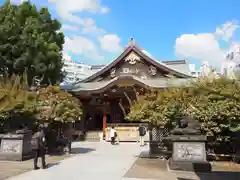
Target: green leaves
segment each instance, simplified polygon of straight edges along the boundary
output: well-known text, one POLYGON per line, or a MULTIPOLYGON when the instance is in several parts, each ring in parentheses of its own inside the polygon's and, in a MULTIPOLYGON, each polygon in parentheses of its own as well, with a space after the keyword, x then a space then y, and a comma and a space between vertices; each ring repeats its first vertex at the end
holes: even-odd
POLYGON ((0 78, 0 116, 6 118, 12 116, 16 114, 33 114, 35 110, 36 100, 36 94, 28 91, 28 87, 26 84, 26 76, 21 77, 21 76, 16 75, 12 75, 9 79, 5 76, 0 78))
POLYGON ((28 117, 35 119, 49 121, 58 121, 71 122, 77 120, 79 120, 82 114, 82 109, 81 102, 77 98, 66 92, 60 90, 59 86, 49 86, 45 88, 41 88, 38 92, 30 92, 27 80, 28 79, 26 74, 23 75, 25 76, 13 75, 9 78, 7 74, 6 76, 0 77, 0 124, 4 124, 4 121, 12 117, 21 116, 25 118, 28 117))
POLYGON ((183 95, 182 93, 182 89, 177 89, 171 88, 173 89, 166 89, 159 91, 157 95, 155 93, 151 93, 144 96, 138 97, 138 101, 134 102, 131 108, 129 113, 126 118, 130 121, 147 121, 157 125, 164 126, 168 125, 177 120, 179 117, 182 111, 182 106, 184 105, 183 98, 179 98, 183 95))
POLYGON ((63 64, 62 59, 62 51, 64 40, 64 35, 59 32, 61 25, 57 20, 51 18, 51 16, 47 8, 43 8, 38 11, 35 5, 34 5, 29 2, 25 2, 17 6, 13 5, 9 2, 6 2, 0 9, 0 56, 1 54, 0 62, 0 74, 4 74, 7 69, 9 74, 23 74, 26 69, 30 80, 34 78, 43 77, 42 84, 49 84, 49 82, 53 84, 58 83, 62 75, 61 70, 63 64))
POLYGON ((82 109, 80 101, 76 98, 74 97, 70 94, 61 90, 58 86, 49 86, 39 90, 38 103, 37 108, 38 106, 38 112, 37 117, 39 120, 56 121, 72 122, 73 121, 79 120, 82 114, 82 109))
POLYGON ((199 121, 201 122, 202 129, 207 134, 219 138, 234 131, 240 131, 240 82, 222 77, 218 79, 213 79, 201 78, 196 82, 192 83, 192 87, 188 88, 170 88, 159 91, 155 98, 149 98, 149 94, 139 97, 137 101, 133 104, 127 117, 128 120, 133 121, 148 121, 154 124, 165 126, 170 124, 173 125, 183 113, 189 114, 199 121))

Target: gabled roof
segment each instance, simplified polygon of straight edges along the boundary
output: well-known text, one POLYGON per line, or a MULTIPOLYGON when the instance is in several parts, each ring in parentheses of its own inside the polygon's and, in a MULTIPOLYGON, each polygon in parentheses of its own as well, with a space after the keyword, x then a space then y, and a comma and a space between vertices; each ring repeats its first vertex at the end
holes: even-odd
POLYGON ((134 52, 135 53, 139 56, 144 59, 151 64, 155 66, 163 71, 167 73, 170 73, 175 76, 179 78, 189 78, 192 76, 186 73, 182 72, 181 72, 175 69, 174 69, 167 65, 163 63, 159 62, 145 53, 134 43, 127 46, 127 47, 119 57, 109 64, 104 67, 100 70, 94 74, 81 81, 82 82, 90 82, 94 80, 96 78, 115 67, 118 63, 124 59, 130 52, 134 52))

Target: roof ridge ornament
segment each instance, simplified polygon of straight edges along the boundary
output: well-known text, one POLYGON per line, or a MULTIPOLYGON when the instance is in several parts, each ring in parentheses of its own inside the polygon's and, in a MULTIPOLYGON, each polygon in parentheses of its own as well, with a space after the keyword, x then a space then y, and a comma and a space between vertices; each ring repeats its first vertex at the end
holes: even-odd
POLYGON ((127 47, 136 45, 136 42, 133 36, 132 35, 127 45, 127 47))

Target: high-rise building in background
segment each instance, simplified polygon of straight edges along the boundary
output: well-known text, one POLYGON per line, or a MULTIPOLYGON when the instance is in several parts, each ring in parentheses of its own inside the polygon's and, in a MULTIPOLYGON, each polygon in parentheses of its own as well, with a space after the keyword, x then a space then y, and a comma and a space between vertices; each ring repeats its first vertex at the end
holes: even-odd
POLYGON ((240 45, 238 44, 234 45, 233 45, 230 51, 226 53, 226 56, 222 64, 221 69, 221 74, 225 75, 231 78, 236 78, 236 76, 240 76, 237 74, 240 74, 240 45))
POLYGON ((78 63, 73 61, 72 60, 70 56, 66 54, 64 54, 64 62, 63 69, 62 69, 65 73, 65 77, 61 85, 70 84, 79 81, 88 77, 95 73, 103 67, 105 66, 101 65, 98 65, 94 66, 86 65, 82 63, 78 63))
POLYGON ((205 77, 210 76, 219 77, 219 73, 216 70, 216 69, 211 66, 208 61, 205 61, 201 63, 200 69, 197 70, 195 66, 195 64, 189 64, 189 68, 192 76, 195 77, 205 77))

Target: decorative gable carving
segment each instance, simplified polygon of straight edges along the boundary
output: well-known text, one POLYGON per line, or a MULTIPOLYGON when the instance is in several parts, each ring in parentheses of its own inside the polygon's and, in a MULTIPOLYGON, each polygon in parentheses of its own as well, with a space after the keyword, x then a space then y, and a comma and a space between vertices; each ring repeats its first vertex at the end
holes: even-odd
POLYGON ((111 69, 110 74, 111 79, 112 78, 116 77, 116 68, 112 68, 114 69, 111 69))
POLYGON ((151 65, 151 67, 150 65, 148 69, 149 75, 154 76, 157 74, 157 70, 156 67, 151 65))
POLYGON ((162 72, 157 69, 157 67, 152 64, 148 63, 145 59, 141 59, 135 52, 131 52, 130 54, 123 59, 123 61, 117 64, 108 71, 102 76, 104 81, 112 79, 118 76, 125 75, 131 75, 136 76, 142 79, 157 78, 162 77, 164 76, 162 72))
POLYGON ((126 62, 130 62, 128 63, 132 65, 137 64, 135 63, 142 60, 140 58, 136 53, 132 52, 131 52, 125 59, 126 62))
POLYGON ((159 63, 149 55, 137 46, 133 38, 131 38, 131 40, 129 44, 123 53, 114 61, 96 73, 85 79, 81 82, 91 82, 98 81, 99 76, 101 76, 100 80, 101 79, 106 81, 112 79, 113 77, 120 76, 122 73, 127 74, 132 74, 141 78, 153 78, 166 77, 165 74, 173 74, 177 77, 183 78, 187 78, 191 77, 190 75, 174 69, 170 67, 165 67, 167 66, 160 63, 159 63), (139 69, 139 71, 133 70, 135 68, 139 69), (130 68, 128 69, 122 69, 124 68, 130 68))

